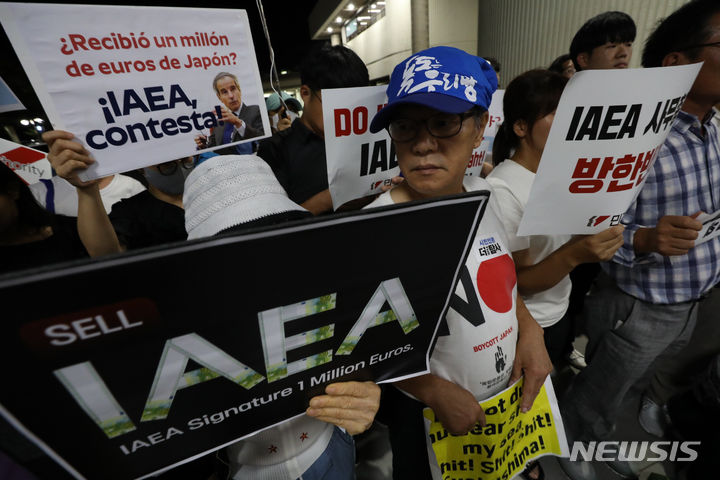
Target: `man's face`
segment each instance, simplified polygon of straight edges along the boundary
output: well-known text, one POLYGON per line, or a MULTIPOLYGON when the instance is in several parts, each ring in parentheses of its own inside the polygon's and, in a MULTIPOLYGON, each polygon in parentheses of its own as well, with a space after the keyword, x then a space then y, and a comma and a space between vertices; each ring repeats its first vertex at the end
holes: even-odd
POLYGON ((304 104, 303 113, 301 118, 304 124, 313 132, 324 139, 324 123, 322 105, 322 92, 319 90, 315 91, 304 85, 301 89, 301 96, 304 104))
MULTIPOLYGON (((698 103, 709 104, 711 105, 720 102, 720 45, 716 44, 699 48, 697 58, 689 59, 689 63, 705 62, 702 67, 688 96, 698 103)), ((708 24, 711 34, 701 43, 706 44, 720 42, 720 13, 713 16, 708 24)))
POLYGON ((394 142, 399 166, 409 187, 421 196, 428 198, 461 192, 465 171, 473 149, 477 147, 482 140, 485 125, 487 121, 487 111, 479 127, 474 117, 466 117, 458 134, 447 138, 439 138, 432 136, 423 122, 428 118, 441 112, 427 107, 416 105, 406 105, 399 108, 393 119, 408 119, 420 122, 416 138, 405 142, 394 142))
POLYGON ((232 111, 237 111, 241 105, 241 91, 235 80, 231 77, 221 77, 216 84, 216 92, 218 97, 225 106, 232 111))
POLYGON ((590 53, 584 52, 579 54, 577 58, 578 63, 583 70, 628 68, 632 55, 633 42, 608 42, 595 48, 590 53))

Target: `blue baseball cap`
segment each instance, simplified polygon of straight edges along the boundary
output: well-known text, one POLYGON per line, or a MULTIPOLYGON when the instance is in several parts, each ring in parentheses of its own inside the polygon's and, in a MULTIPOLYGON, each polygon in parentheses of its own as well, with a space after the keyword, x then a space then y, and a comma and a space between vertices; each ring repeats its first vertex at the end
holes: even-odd
POLYGON ((387 90, 388 104, 374 116, 370 126, 370 132, 375 133, 387 127, 397 106, 404 104, 419 104, 447 113, 463 113, 476 106, 488 109, 493 94, 497 88, 497 75, 488 61, 456 48, 444 46, 428 48, 411 56, 400 63, 393 70, 387 90))

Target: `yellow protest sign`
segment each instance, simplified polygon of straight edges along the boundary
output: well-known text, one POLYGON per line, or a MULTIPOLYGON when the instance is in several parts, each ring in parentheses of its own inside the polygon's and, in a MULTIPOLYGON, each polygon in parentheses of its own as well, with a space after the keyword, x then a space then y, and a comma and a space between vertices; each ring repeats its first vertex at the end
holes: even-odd
POLYGON ((431 408, 424 409, 427 437, 430 446, 428 454, 434 453, 436 464, 430 454, 431 469, 434 479, 451 480, 509 480, 523 471, 528 461, 546 455, 567 456, 568 448, 556 398, 549 377, 536 398, 532 409, 526 413, 520 413, 520 401, 522 394, 522 379, 493 397, 480 403, 485 413, 487 422, 484 427, 478 424, 466 435, 456 436, 450 435, 436 418, 431 408))

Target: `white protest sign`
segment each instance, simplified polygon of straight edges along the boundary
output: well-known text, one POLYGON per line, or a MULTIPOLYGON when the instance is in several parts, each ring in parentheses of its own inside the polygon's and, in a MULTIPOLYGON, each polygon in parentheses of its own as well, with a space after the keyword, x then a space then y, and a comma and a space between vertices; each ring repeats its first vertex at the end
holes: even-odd
POLYGON ((596 233, 618 223, 643 186, 647 173, 700 69, 701 63, 685 66, 622 70, 595 70, 578 72, 568 83, 560 100, 517 235, 554 234, 589 234, 596 233))
POLYGON ((494 141, 498 128, 504 119, 503 110, 503 104, 504 90, 496 90, 493 95, 488 111, 489 117, 484 133, 483 139, 479 147, 474 150, 472 154, 465 173, 466 176, 480 176, 484 162, 492 162, 492 150, 494 141))
POLYGON ((390 185, 391 178, 400 174, 393 145, 386 129, 374 134, 369 132, 369 126, 373 117, 386 102, 385 86, 332 89, 322 90, 325 141, 329 190, 332 198, 334 210, 350 200, 380 193, 382 185, 390 185))
POLYGON ((196 154, 195 137, 201 134, 210 137, 210 145, 228 145, 252 141, 269 136, 270 130, 247 14, 242 10, 5 3, 0 5, 0 19, 54 127, 70 131, 89 150, 97 162, 84 173, 83 179, 91 179, 196 154), (229 86, 223 101, 215 94, 213 79, 223 71, 236 76, 240 90, 229 86), (225 106, 234 111, 241 105, 238 115, 228 118, 237 131, 218 123, 218 118, 225 106))
POLYGON ((41 179, 50 179, 52 176, 51 166, 44 152, 33 149, 4 139, 0 139, 0 161, 12 170, 29 185, 37 182, 41 179))
POLYGON ((706 242, 720 235, 720 211, 709 214, 704 213, 698 216, 697 220, 703 223, 702 228, 698 235, 697 239, 695 241, 695 246, 706 242))
POLYGON ((10 111, 25 110, 24 106, 2 78, 0 78, 0 113, 8 112, 10 111))

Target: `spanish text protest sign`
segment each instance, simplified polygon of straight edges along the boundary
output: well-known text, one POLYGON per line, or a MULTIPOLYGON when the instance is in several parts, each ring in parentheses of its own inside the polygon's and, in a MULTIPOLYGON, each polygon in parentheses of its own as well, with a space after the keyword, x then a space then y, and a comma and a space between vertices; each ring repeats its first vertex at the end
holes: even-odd
POLYGON ((329 188, 335 210, 346 202, 359 198, 380 193, 382 187, 390 185, 392 177, 400 174, 394 147, 386 129, 374 134, 369 131, 369 126, 373 116, 386 104, 385 86, 350 88, 323 90, 323 109, 326 153, 329 188))
POLYGON ((4 139, 0 139, 0 161, 12 170, 28 184, 32 184, 37 182, 42 179, 50 179, 52 175, 51 165, 47 159, 45 153, 4 139))
POLYGON ((311 397, 322 392, 329 383, 347 380, 389 381, 427 371, 428 352, 440 319, 444 316, 488 198, 487 191, 462 197, 344 214, 328 219, 314 219, 276 229, 182 244, 172 247, 138 252, 98 262, 80 262, 58 270, 43 270, 0 279, 0 298, 10 298, 20 307, 4 311, 0 339, 0 358, 7 366, 0 395, 0 413, 79 478, 124 479, 142 477, 201 455, 304 412, 311 397), (401 244, 404 255, 387 255, 401 244), (426 256, 428 245, 432 245, 434 255, 426 256), (358 238, 374 239, 360 245, 358 238))
POLYGON ((448 433, 429 407, 424 410, 431 471, 435 480, 510 480, 523 471, 527 462, 545 455, 569 456, 569 449, 552 384, 548 377, 530 411, 526 413, 519 412, 523 385, 522 379, 488 400, 480 402, 486 416, 486 426, 477 424, 467 435, 454 436, 448 433))
POLYGON ((701 66, 695 64, 685 66, 622 70, 595 70, 578 72, 568 83, 560 100, 518 232, 519 235, 551 234, 593 234, 617 224, 640 190, 657 153, 664 142, 701 66))
POLYGON ((488 111, 489 115, 488 122, 485 129, 483 140, 479 147, 474 149, 467 167, 466 172, 466 176, 480 176, 484 162, 492 162, 492 149, 497 131, 504 119, 503 110, 503 104, 504 90, 496 90, 493 95, 488 111))
POLYGON ((0 19, 54 128, 71 131, 97 161, 83 175, 86 180, 192 155, 196 152, 198 138, 202 149, 254 141, 269 135, 270 129, 264 104, 261 84, 246 12, 237 10, 0 3, 0 19), (214 79, 223 71, 234 76, 227 86, 214 79))

